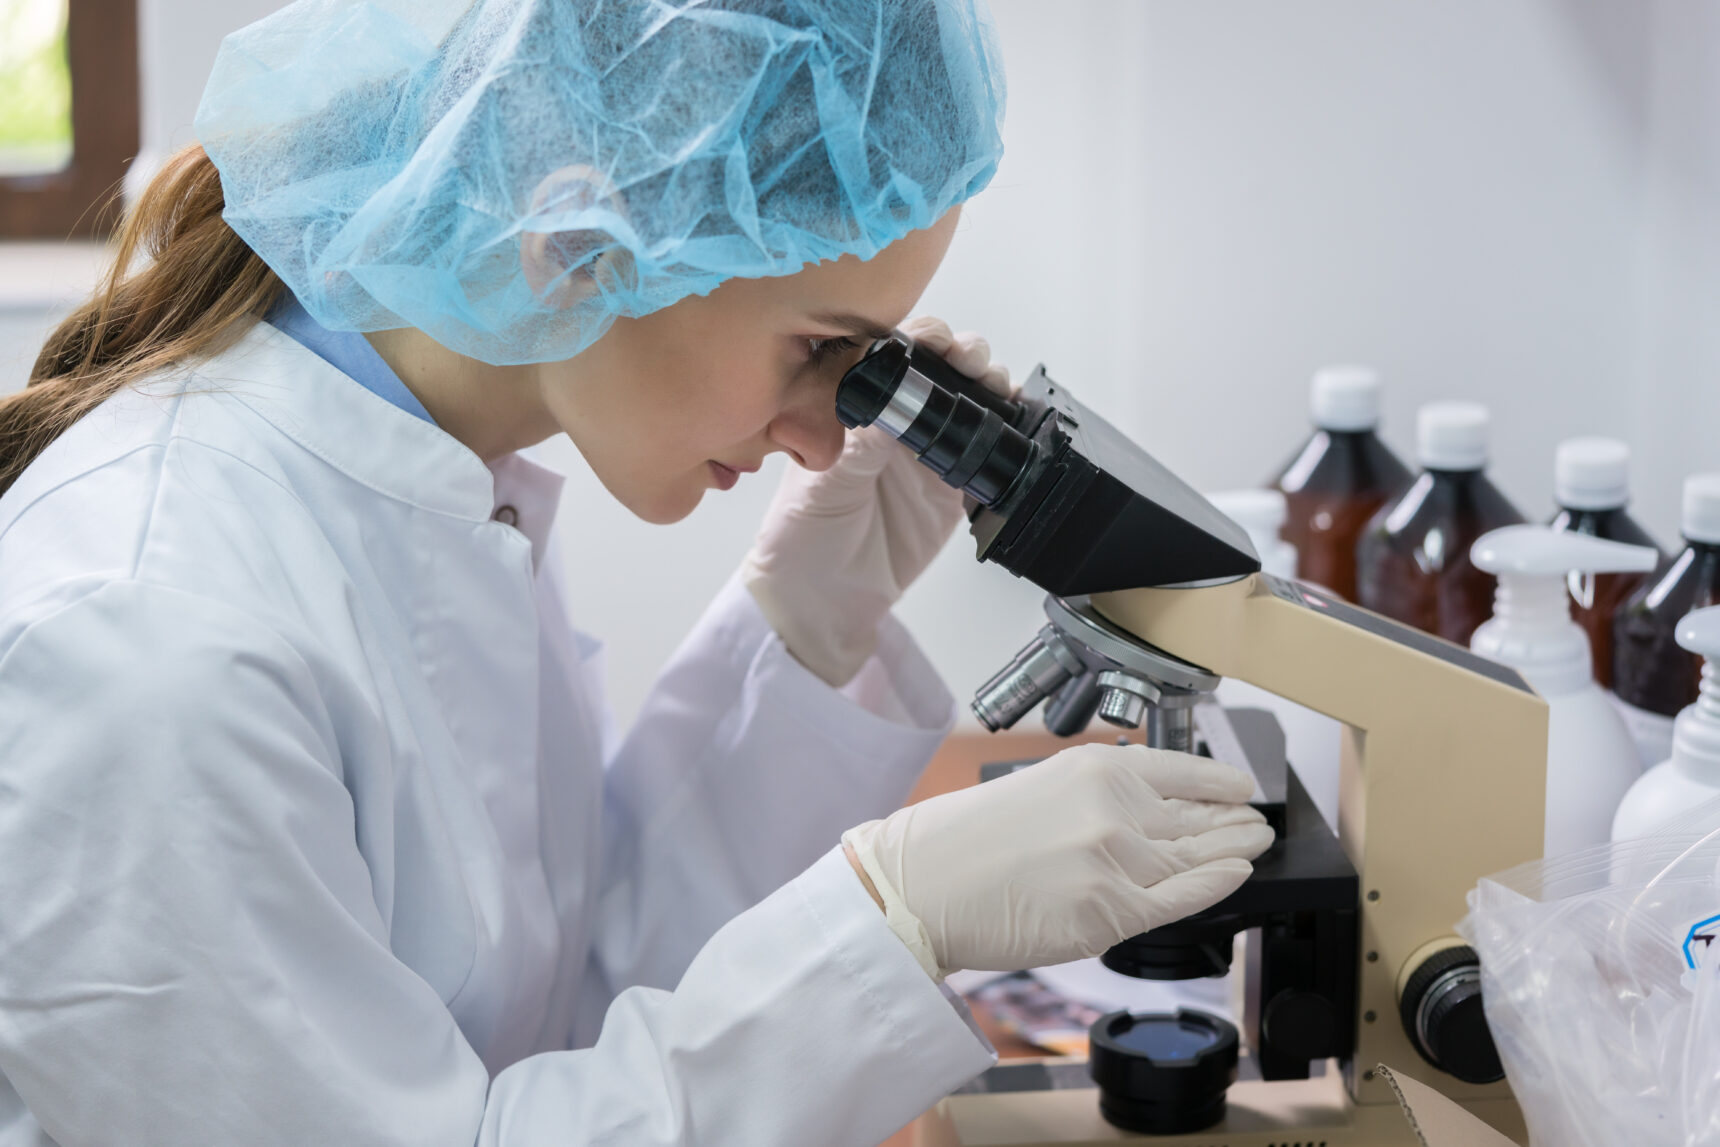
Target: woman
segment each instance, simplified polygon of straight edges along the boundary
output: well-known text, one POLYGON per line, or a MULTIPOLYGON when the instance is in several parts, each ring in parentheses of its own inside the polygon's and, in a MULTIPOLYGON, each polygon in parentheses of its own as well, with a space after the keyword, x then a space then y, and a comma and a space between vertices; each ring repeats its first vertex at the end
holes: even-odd
MULTIPOLYGON (((0 1143, 872 1144, 992 1060, 938 980, 951 967, 1011 968, 1075 958, 1228 895, 1269 839, 1237 774, 1207 761, 1134 749, 1078 749, 1026 774, 889 815, 951 722, 951 700, 888 610, 960 520, 960 500, 884 439, 842 433, 832 389, 864 340, 903 321, 945 252, 960 206, 995 168, 1001 84, 987 23, 966 0, 669 5, 519 0, 407 5, 305 0, 227 41, 198 119, 203 146, 178 156, 133 206, 109 282, 48 340, 27 391, 0 404, 0 1091, 0 1143), (605 724, 593 647, 569 622, 601 604, 564 602, 549 533, 560 482, 517 451, 565 431, 612 494, 644 519, 670 523, 778 450, 795 461, 744 568, 690 635, 625 737, 605 724)), ((925 323, 913 329, 968 372, 1003 384, 982 343, 925 323)))

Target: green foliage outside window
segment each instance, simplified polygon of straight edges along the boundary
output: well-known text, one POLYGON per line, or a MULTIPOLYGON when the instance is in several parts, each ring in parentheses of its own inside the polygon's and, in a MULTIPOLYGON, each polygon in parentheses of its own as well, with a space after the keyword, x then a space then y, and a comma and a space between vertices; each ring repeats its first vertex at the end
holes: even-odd
POLYGON ((71 84, 66 49, 66 0, 0 0, 0 175, 53 172, 66 166, 72 155, 71 84))

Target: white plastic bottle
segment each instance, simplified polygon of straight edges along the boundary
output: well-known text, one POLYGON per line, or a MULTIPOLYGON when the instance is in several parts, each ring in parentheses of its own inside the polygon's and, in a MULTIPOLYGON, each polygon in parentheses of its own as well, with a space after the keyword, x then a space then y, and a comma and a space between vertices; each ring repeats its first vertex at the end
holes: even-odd
POLYGON ((1676 638, 1678 626, 1689 612, 1720 603, 1720 471, 1689 476, 1684 483, 1681 522, 1684 547, 1617 608, 1613 620, 1614 655, 1612 688, 1622 713, 1636 738, 1645 768, 1669 758, 1676 715, 1698 696, 1699 670, 1679 649, 1676 638))
POLYGON ((1640 758, 1623 719, 1593 678, 1589 639, 1570 614, 1567 574, 1650 571, 1658 560, 1657 551, 1535 525, 1515 525, 1484 534, 1471 549, 1475 566, 1498 577, 1493 619, 1477 628, 1470 645, 1476 653, 1516 669, 1550 705, 1544 853, 1550 857, 1608 841, 1617 805, 1641 773, 1640 758))
POLYGON ((1676 629, 1678 645, 1705 658, 1699 699, 1678 714, 1675 723, 1671 756, 1645 773, 1630 790, 1618 810, 1612 828, 1612 840, 1619 841, 1646 835, 1666 822, 1720 796, 1720 665, 1720 606, 1712 606, 1689 613, 1676 629))
POLYGON ((1298 554, 1294 546, 1281 538, 1280 532, 1287 518, 1287 500, 1282 492, 1269 489, 1240 489, 1207 494, 1207 498, 1219 510, 1246 530, 1266 572, 1283 578, 1295 578, 1298 554))

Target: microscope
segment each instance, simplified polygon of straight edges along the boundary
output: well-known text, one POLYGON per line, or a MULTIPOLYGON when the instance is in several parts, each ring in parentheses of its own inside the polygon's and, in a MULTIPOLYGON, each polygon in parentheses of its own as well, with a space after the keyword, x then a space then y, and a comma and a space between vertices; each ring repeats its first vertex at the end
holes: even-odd
POLYGON ((1094 1025, 1089 1063, 1046 1060, 1027 1078, 950 1096, 915 1126, 922 1147, 1066 1147, 1146 1136, 1179 1147, 1410 1147, 1418 1142, 1378 1065, 1421 1079, 1515 1140, 1527 1138, 1482 1014, 1478 959, 1452 930, 1479 878, 1542 855, 1547 706, 1515 672, 1308 586, 1263 573, 1245 531, 1037 368, 1014 400, 991 393, 900 333, 874 343, 838 387, 838 414, 848 427, 878 425, 966 497, 977 554, 1046 590, 1046 625, 977 695, 972 710, 991 731, 1007 729, 1040 704, 1052 732, 1073 736, 1096 716, 1165 748, 1191 751, 1219 680, 1230 676, 1334 718, 1343 726, 1338 831, 1329 829, 1289 764, 1254 759, 1258 801, 1280 836, 1239 891, 1205 912, 1122 942, 1102 957, 1110 969, 1146 979, 1179 980, 1227 973, 1237 946, 1245 950, 1243 1032, 1221 1018, 1187 1009, 1168 1015, 1111 1014, 1094 1025), (1252 1077, 1236 1082, 1244 1055, 1252 1077))

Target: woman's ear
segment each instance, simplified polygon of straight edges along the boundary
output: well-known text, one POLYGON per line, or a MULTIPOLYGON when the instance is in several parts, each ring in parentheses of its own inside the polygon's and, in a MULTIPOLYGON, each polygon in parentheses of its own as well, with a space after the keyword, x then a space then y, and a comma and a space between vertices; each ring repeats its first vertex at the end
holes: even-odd
POLYGON ((531 225, 582 215, 606 215, 625 220, 625 206, 605 175, 586 165, 572 165, 558 169, 541 180, 533 192, 528 220, 520 238, 520 257, 523 273, 535 297, 550 309, 570 309, 603 290, 618 290, 630 283, 633 266, 632 257, 609 230, 598 227, 534 230, 531 225))

